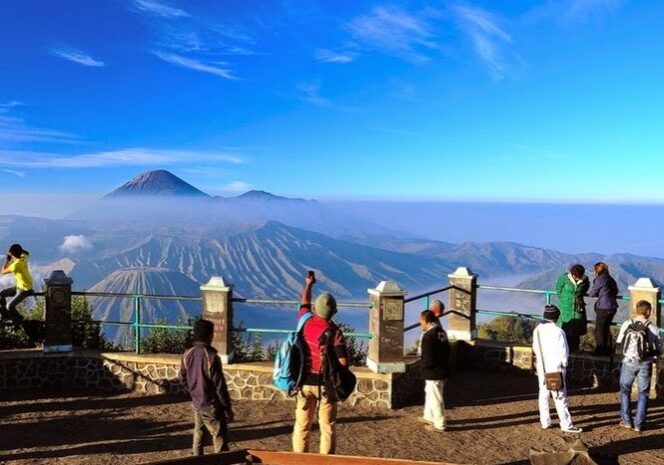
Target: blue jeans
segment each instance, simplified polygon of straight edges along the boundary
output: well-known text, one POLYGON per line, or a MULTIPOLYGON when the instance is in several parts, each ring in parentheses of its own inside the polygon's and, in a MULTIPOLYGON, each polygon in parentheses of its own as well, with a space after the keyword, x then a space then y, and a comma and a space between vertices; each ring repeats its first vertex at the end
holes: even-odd
POLYGON ((637 429, 642 429, 644 423, 646 418, 648 398, 650 387, 652 367, 652 361, 632 362, 634 361, 623 361, 621 369, 620 380, 621 404, 621 417, 623 422, 627 424, 632 425, 637 429), (631 400, 631 395, 632 385, 636 379, 638 390, 638 396, 636 414, 632 423, 631 400))

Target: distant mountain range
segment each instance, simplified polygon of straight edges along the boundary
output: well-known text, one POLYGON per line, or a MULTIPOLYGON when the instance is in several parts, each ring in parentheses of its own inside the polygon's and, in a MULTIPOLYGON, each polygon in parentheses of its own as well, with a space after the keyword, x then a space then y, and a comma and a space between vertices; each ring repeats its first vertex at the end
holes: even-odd
MULTIPOLYGON (((256 190, 231 198, 211 197, 165 170, 141 174, 84 210, 62 221, 14 216, 0 217, 0 237, 7 243, 20 242, 30 251, 33 270, 43 276, 53 269, 65 269, 74 279, 74 288, 108 292, 146 293, 198 295, 200 285, 216 274, 234 284, 236 295, 264 298, 293 299, 297 297, 306 270, 316 270, 319 290, 330 291, 342 299, 366 300, 366 290, 382 280, 395 280, 412 293, 447 285, 447 275, 458 266, 467 266, 480 275, 480 284, 487 284, 500 277, 510 276, 512 286, 521 278, 520 287, 552 289, 558 276, 571 264, 578 262, 590 267, 599 260, 608 262, 623 291, 640 276, 647 276, 664 283, 664 260, 630 255, 570 254, 506 242, 451 244, 390 230, 341 213, 317 201, 286 198, 256 190)), ((541 299, 495 299, 481 290, 479 306, 538 313, 541 309, 541 299)), ((115 299, 94 299, 95 317, 112 320, 127 319, 133 310, 126 301, 115 299)), ((173 320, 188 313, 198 314, 201 308, 195 304, 164 306, 156 302, 144 307, 146 319, 164 317, 173 320)), ((271 324, 291 324, 277 310, 267 317, 271 324)), ((252 310, 244 309, 245 325, 251 325, 259 315, 252 310)), ((360 321, 367 320, 363 312, 360 321)))

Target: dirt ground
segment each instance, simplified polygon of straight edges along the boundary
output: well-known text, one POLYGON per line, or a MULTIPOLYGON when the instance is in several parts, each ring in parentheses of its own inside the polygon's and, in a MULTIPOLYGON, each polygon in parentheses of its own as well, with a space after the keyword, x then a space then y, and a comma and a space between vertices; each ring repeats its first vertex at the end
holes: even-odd
MULTIPOLYGON (((444 433, 428 433, 418 419, 422 407, 416 406, 394 411, 359 409, 341 406, 338 421, 338 454, 389 457, 483 465, 527 465, 530 447, 564 450, 574 438, 556 429, 540 430, 536 407, 536 388, 533 378, 482 373, 461 373, 450 380, 446 388, 448 431, 444 433)), ((190 404, 182 397, 166 396, 141 397, 133 394, 104 396, 67 392, 62 393, 27 391, 0 393, 0 465, 52 464, 137 464, 162 459, 182 457, 190 454, 192 417, 190 404)), ((618 396, 615 392, 599 393, 587 391, 572 391, 571 408, 574 422, 586 430, 579 436, 593 452, 602 456, 600 464, 664 465, 664 404, 660 402, 650 404, 647 429, 641 435, 618 427, 618 396)), ((254 448, 274 450, 289 450, 294 403, 240 401, 234 405, 238 419, 231 426, 231 448, 254 448)))

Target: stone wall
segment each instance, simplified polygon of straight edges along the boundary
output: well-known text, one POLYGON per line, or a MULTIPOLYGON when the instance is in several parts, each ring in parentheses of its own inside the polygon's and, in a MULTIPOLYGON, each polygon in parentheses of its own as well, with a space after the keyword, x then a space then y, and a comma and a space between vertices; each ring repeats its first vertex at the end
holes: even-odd
MULTIPOLYGON (((64 354, 48 354, 34 350, 0 352, 0 389, 27 388, 55 388, 97 390, 109 392, 138 392, 144 394, 183 394, 184 390, 178 379, 180 359, 179 355, 140 355, 125 353, 101 353, 90 351, 76 351, 64 354)), ((267 362, 224 365, 225 373, 231 398, 235 400, 285 400, 292 399, 272 385, 272 364, 267 362)), ((353 368, 358 380, 357 389, 347 401, 351 405, 382 408, 392 408, 392 386, 391 375, 374 374, 366 368, 353 368)))

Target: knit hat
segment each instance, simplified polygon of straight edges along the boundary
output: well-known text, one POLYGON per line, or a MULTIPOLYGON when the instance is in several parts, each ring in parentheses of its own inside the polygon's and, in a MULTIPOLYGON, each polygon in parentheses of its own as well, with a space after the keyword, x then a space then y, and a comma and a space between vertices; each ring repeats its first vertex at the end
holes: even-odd
POLYGON ((546 305, 544 310, 543 317, 544 319, 553 321, 557 321, 560 315, 560 311, 558 307, 554 305, 546 305))
POLYGON ((315 314, 321 318, 328 320, 337 313, 337 304, 335 299, 330 293, 324 293, 319 295, 315 302, 314 307, 315 314))

